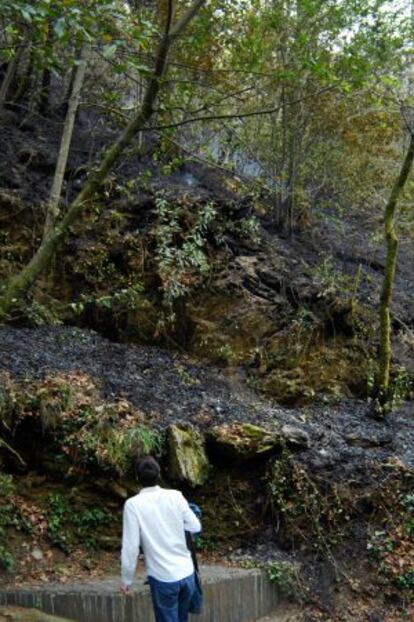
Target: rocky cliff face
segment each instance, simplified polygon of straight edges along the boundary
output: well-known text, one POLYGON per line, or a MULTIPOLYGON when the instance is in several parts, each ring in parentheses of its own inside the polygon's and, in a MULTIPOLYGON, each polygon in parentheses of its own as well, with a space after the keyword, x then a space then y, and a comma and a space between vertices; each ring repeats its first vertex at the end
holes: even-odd
MULTIPOLYGON (((75 228, 54 266, 53 273, 40 280, 35 291, 35 304, 23 313, 29 323, 63 322, 96 329, 109 338, 129 342, 155 344, 185 352, 228 367, 243 366, 256 387, 283 404, 307 404, 319 395, 365 397, 375 363, 378 330, 377 311, 383 268, 383 251, 364 221, 365 215, 343 217, 339 227, 333 208, 321 210, 319 219, 287 236, 273 224, 265 199, 260 201, 249 195, 230 177, 188 162, 176 169, 154 164, 149 158, 127 159, 103 193, 104 211, 98 216, 92 207, 75 228)), ((0 251, 0 274, 4 278, 30 258, 40 236, 43 219, 42 203, 46 196, 56 139, 51 131, 33 122, 29 127, 7 126, 2 138, 9 159, 1 174, 0 212, 3 242, 0 251)), ((414 318, 411 267, 414 259, 411 244, 402 244, 393 303, 394 376, 413 373, 412 328, 414 318)), ((75 192, 85 164, 84 135, 92 120, 85 117, 77 128, 67 181, 68 197, 75 192)), ((96 149, 111 136, 110 127, 97 135, 96 149)))
MULTIPOLYGON (((14 491, 6 492, 7 506, 0 515, 7 533, 18 525, 23 537, 15 540, 13 565, 19 574, 60 578, 55 562, 60 550, 66 554, 65 571, 99 572, 118 553, 121 501, 136 490, 132 475, 135 455, 152 452, 162 461, 165 483, 180 487, 204 509, 202 546, 206 555, 250 565, 303 564, 303 573, 319 577, 313 556, 323 559, 333 555, 343 570, 350 571, 355 555, 365 562, 367 547, 386 551, 389 542, 408 547, 409 537, 404 530, 411 511, 408 506, 414 466, 414 425, 409 403, 395 412, 389 425, 370 416, 369 403, 352 399, 321 399, 315 404, 292 408, 277 406, 247 386, 242 372, 199 363, 185 355, 172 354, 161 348, 113 343, 91 331, 59 327, 29 328, 1 328, 1 410, 3 471, 13 474, 14 491), (90 562, 90 547, 97 552, 90 562)), ((398 553, 403 562, 398 576, 408 579, 410 547, 398 553)), ((393 567, 393 558, 382 562, 393 567)), ((326 598, 332 588, 325 585, 326 598)))
MULTIPOLYGON (((131 154, 102 191, 100 216, 92 205, 61 250, 51 273, 43 276, 9 326, 0 327, 0 416, 3 501, 0 508, 0 566, 11 569, 7 537, 15 544, 14 572, 26 577, 36 563, 47 578, 53 576, 61 555, 69 555, 62 567, 98 573, 89 550, 99 550, 98 558, 111 561, 118 546, 120 503, 135 490, 131 464, 137 453, 153 452, 162 460, 166 482, 182 486, 205 510, 204 553, 255 563, 300 559, 305 566, 324 558, 334 579, 337 558, 349 570, 354 554, 372 569, 366 555, 367 545, 380 560, 391 596, 397 584, 411 590, 410 497, 414 465, 414 429, 411 401, 413 364, 413 319, 412 246, 402 244, 393 305, 394 375, 400 403, 387 423, 372 417, 367 397, 374 372, 378 332, 377 307, 383 270, 383 252, 366 227, 365 214, 350 214, 338 223, 333 205, 288 234, 278 227, 267 198, 249 194, 235 177, 189 162, 172 165, 171 154, 161 163, 131 154), (69 506, 79 518, 70 524, 63 518, 69 506)), ((0 139, 7 158, 0 171, 0 274, 3 279, 29 259, 41 233, 45 200, 57 146, 53 129, 32 121, 21 126, 12 114, 0 139)), ((67 197, 75 194, 89 158, 112 137, 110 123, 97 131, 91 152, 85 138, 97 117, 82 115, 76 131, 66 182, 67 197)))

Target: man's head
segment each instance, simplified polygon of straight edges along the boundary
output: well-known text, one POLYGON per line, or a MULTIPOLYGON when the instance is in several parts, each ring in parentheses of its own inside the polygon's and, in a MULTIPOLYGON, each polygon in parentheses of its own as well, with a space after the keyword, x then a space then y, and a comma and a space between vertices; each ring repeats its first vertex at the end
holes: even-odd
POLYGON ((153 457, 149 456, 138 459, 136 465, 136 472, 137 478, 139 482, 143 487, 147 487, 154 486, 159 483, 160 473, 160 467, 157 461, 153 457))

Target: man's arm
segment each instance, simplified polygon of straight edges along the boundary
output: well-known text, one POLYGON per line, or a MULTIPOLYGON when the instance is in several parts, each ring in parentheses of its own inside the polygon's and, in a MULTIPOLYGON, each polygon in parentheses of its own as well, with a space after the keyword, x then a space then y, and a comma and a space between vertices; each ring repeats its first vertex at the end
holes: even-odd
POLYGON ((140 531, 138 517, 131 503, 127 501, 124 506, 123 519, 122 552, 121 554, 122 578, 123 587, 129 587, 133 581, 135 573, 139 551, 140 539, 140 531))
POLYGON ((184 497, 180 492, 180 507, 181 507, 184 526, 184 530, 193 533, 197 533, 201 532, 202 526, 200 521, 194 513, 189 506, 188 502, 187 502, 184 497))

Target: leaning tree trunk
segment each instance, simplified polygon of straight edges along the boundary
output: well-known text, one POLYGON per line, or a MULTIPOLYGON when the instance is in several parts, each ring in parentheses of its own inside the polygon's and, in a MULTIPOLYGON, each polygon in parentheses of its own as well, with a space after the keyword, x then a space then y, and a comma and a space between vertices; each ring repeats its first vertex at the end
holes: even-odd
POLYGON ((46 219, 44 229, 43 240, 46 240, 53 228, 59 216, 59 205, 69 152, 75 120, 79 104, 81 92, 86 71, 87 59, 87 45, 83 44, 79 56, 74 78, 72 90, 69 98, 68 107, 63 130, 57 163, 56 166, 51 190, 47 207, 46 219))
POLYGON ((380 333, 379 366, 377 382, 377 390, 380 403, 386 403, 389 398, 390 386, 391 338, 390 306, 395 276, 397 258, 398 240, 395 229, 394 217, 399 198, 403 190, 412 166, 414 158, 414 134, 411 134, 410 143, 398 177, 394 185, 385 210, 384 219, 386 246, 386 263, 380 302, 380 333))
MULTIPOLYGON (((149 81, 140 110, 133 120, 129 123, 117 141, 108 148, 102 160, 69 207, 65 215, 53 228, 45 239, 29 263, 16 275, 7 282, 0 297, 0 320, 6 318, 8 313, 34 283, 41 272, 48 267, 53 256, 59 245, 68 234, 71 226, 83 212, 91 199, 125 149, 153 115, 163 76, 166 69, 169 51, 174 41, 182 32, 207 0, 195 0, 184 15, 177 22, 174 26, 170 27, 171 18, 168 19, 165 32, 162 38, 157 51, 153 73, 149 81)), ((170 18, 172 13, 172 0, 169 0, 170 18)))
MULTIPOLYGON (((50 66, 45 66, 42 71, 40 85, 39 112, 44 115, 48 112, 50 101, 49 103, 52 80, 52 72, 50 66)), ((50 22, 47 27, 47 32, 46 36, 45 49, 46 55, 49 55, 51 50, 53 49, 53 45, 54 39, 53 32, 50 22)))
POLYGON ((24 48, 22 44, 18 49, 14 57, 10 60, 4 77, 0 89, 0 111, 2 110, 7 100, 9 93, 10 88, 12 84, 18 67, 23 54, 24 48))
POLYGON ((18 103, 23 101, 29 89, 31 79, 33 70, 33 54, 32 45, 29 41, 27 52, 27 63, 25 68, 22 72, 16 85, 16 90, 13 96, 13 102, 18 103))

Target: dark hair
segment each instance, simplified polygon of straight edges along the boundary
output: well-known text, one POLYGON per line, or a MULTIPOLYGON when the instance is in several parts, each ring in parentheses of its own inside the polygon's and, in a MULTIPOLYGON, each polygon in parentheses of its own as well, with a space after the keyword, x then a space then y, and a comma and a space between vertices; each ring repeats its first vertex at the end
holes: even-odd
POLYGON ((139 482, 143 487, 152 486, 156 485, 158 483, 160 476, 160 467, 157 461, 151 456, 148 456, 143 458, 139 458, 136 463, 136 475, 139 482))

